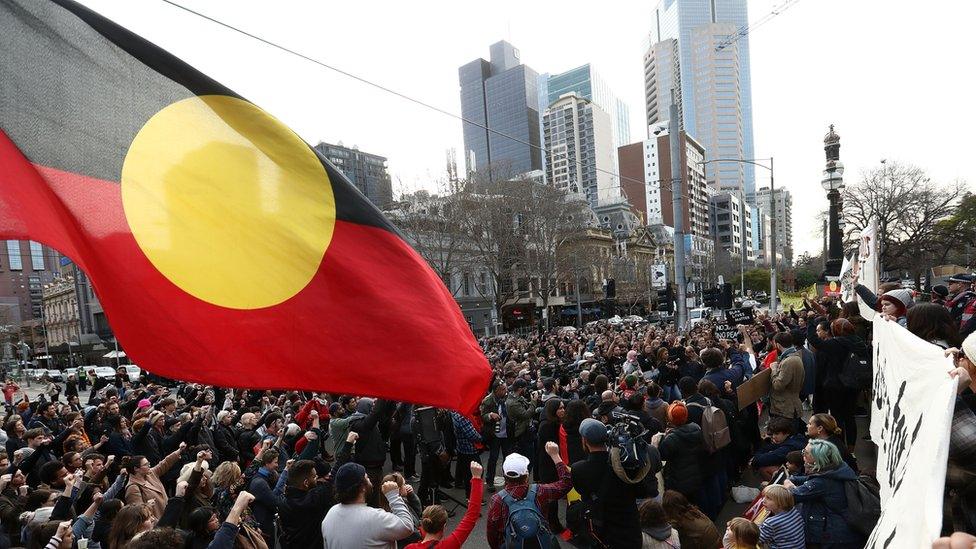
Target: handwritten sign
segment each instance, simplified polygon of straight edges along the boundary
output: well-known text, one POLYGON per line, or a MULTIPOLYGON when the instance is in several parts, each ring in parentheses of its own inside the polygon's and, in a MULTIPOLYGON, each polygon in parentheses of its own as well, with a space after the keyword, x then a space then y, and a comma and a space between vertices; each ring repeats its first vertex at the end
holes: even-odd
POLYGON ((874 372, 871 423, 870 430, 872 439, 878 442, 877 479, 880 484, 882 514, 865 547, 872 549, 895 549, 903 547, 929 547, 941 531, 943 493, 948 455, 949 435, 955 398, 955 381, 946 374, 952 368, 952 361, 944 356, 942 349, 919 338, 897 324, 883 319, 878 315, 873 319, 874 349, 874 372))
POLYGON ((737 309, 729 309, 725 311, 726 321, 734 325, 749 325, 754 323, 753 308, 739 308, 737 309))
POLYGON ((734 325, 730 325, 726 323, 719 323, 714 328, 715 338, 718 340, 723 340, 725 339, 734 340, 738 337, 739 333, 738 329, 734 325))

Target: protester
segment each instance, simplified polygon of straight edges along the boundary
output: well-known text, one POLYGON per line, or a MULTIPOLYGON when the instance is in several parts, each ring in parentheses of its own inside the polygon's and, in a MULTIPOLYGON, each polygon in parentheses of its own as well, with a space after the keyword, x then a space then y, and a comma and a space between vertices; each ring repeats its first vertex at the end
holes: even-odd
POLYGON ((763 489, 764 505, 769 514, 762 523, 759 530, 759 542, 769 549, 802 549, 806 546, 803 517, 796 506, 792 492, 784 486, 773 484, 763 489))
POLYGON ((662 499, 662 506, 669 522, 678 531, 681 549, 713 549, 722 546, 722 538, 713 522, 695 506, 688 501, 686 497, 679 492, 671 490, 666 490, 662 499))
POLYGON ((433 547, 440 549, 457 549, 463 546, 478 521, 483 493, 482 467, 476 462, 470 462, 470 495, 466 511, 456 529, 449 535, 445 536, 444 531, 448 516, 446 510, 440 505, 428 506, 423 512, 421 519, 421 530, 422 540, 407 546, 406 549, 429 549, 433 547))
POLYGON ((781 417, 771 418, 767 426, 767 432, 768 438, 766 443, 756 450, 755 454, 750 463, 756 469, 764 480, 769 481, 787 461, 788 453, 801 450, 807 445, 807 439, 801 434, 796 434, 794 430, 795 421, 781 417))
POLYGON ((805 536, 807 543, 838 549, 850 549, 861 548, 866 540, 849 526, 844 516, 848 503, 845 493, 844 483, 857 480, 857 476, 842 459, 836 446, 829 442, 821 440, 811 440, 804 451, 804 458, 807 468, 807 474, 793 476, 784 482, 784 486, 792 492, 795 502, 803 505, 803 514, 805 522, 805 536))
POLYGON ((646 499, 639 508, 640 518, 640 524, 642 535, 642 542, 641 549, 675 549, 680 547, 680 541, 678 531, 674 529, 668 521, 662 505, 653 499, 646 499))
POLYGON ((347 549, 367 547, 395 549, 397 540, 407 537, 414 532, 413 518, 406 504, 401 497, 398 485, 393 481, 384 482, 378 490, 387 500, 392 511, 388 512, 366 505, 374 488, 365 467, 357 463, 346 463, 337 470, 333 480, 337 504, 330 509, 321 524, 322 535, 327 549, 347 549))
POLYGON ((857 428, 854 417, 858 388, 847 386, 841 379, 841 373, 848 358, 854 353, 860 356, 871 356, 871 351, 865 341, 855 334, 853 326, 847 319, 837 319, 830 323, 830 339, 824 339, 815 327, 823 321, 823 317, 817 317, 811 312, 808 317, 808 341, 823 357, 823 387, 826 397, 826 405, 824 411, 829 411, 843 430, 848 448, 852 451, 857 438, 857 428))

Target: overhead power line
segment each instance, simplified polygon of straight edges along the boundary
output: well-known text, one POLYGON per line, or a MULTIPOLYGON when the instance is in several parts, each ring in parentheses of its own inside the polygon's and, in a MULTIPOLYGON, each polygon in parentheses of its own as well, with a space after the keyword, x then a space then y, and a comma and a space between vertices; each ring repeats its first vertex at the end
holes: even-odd
POLYGON ((715 49, 717 53, 729 47, 736 42, 770 21, 800 1, 798 0, 785 0, 783 3, 776 6, 768 13, 756 21, 747 24, 741 27, 735 32, 727 36, 715 49))
MULTIPOLYGON (((445 109, 436 106, 335 66, 277 43, 268 39, 187 7, 171 0, 160 0, 165 3, 247 37, 304 60, 395 96, 407 101, 432 110, 441 114, 468 124, 481 128, 490 133, 539 150, 548 156, 545 148, 492 128, 445 109)), ((646 184, 643 180, 627 177, 609 170, 594 168, 599 172, 604 173, 625 181, 646 184)), ((615 188, 622 189, 619 183, 615 188)))

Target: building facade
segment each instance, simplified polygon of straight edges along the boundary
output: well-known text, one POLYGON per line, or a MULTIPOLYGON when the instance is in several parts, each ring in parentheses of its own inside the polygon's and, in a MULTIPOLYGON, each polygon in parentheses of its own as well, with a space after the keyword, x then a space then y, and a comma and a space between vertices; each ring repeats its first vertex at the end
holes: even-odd
MULTIPOLYGON (((644 56, 645 78, 645 99, 648 126, 670 119, 671 90, 675 90, 683 129, 698 138, 707 151, 708 160, 723 158, 748 159, 754 158, 749 47, 749 36, 742 36, 733 42, 726 39, 748 23, 746 0, 660 0, 652 15, 649 44, 644 56)), ((706 166, 707 181, 717 190, 736 191, 750 197, 755 187, 755 171, 752 165, 737 163, 715 163, 706 166)))
POLYGON ((490 46, 490 60, 477 59, 459 67, 460 96, 463 121, 464 156, 468 172, 485 169, 489 165, 504 167, 508 172, 503 177, 543 169, 539 95, 539 74, 528 66, 521 64, 518 50, 508 42, 500 41, 490 46), (490 132, 486 128, 490 128, 504 135, 490 132))
POLYGON ((785 261, 787 265, 792 265, 793 255, 792 214, 792 198, 788 189, 780 188, 775 189, 775 198, 773 198, 769 187, 760 187, 756 192, 755 206, 771 219, 775 219, 776 229, 776 251, 779 257, 779 261, 785 261))
POLYGON ((548 107, 557 101, 565 94, 572 93, 581 98, 590 101, 609 115, 612 131, 614 149, 630 142, 630 117, 628 105, 616 97, 609 86, 589 63, 555 75, 547 75, 545 89, 547 94, 544 106, 548 107))
POLYGON ((336 145, 321 142, 313 148, 325 157, 350 180, 363 195, 380 210, 388 208, 392 203, 392 182, 386 164, 387 158, 361 151, 356 147, 348 148, 341 144, 336 145))
POLYGON ((733 255, 747 262, 756 261, 752 243, 753 238, 752 209, 741 193, 733 192, 720 192, 710 196, 710 212, 712 237, 716 246, 727 250, 733 255))
POLYGON ((44 319, 48 345, 54 347, 70 342, 79 343, 81 331, 79 310, 74 276, 68 275, 57 278, 43 287, 43 297, 44 319))
MULTIPOLYGON (((654 124, 651 130, 651 137, 641 142, 630 144, 618 149, 618 162, 620 169, 622 191, 648 225, 661 224, 674 227, 670 142, 667 124, 654 124)), ((705 157, 705 148, 695 139, 686 132, 681 132, 679 139, 682 186, 682 208, 684 233, 700 238, 710 239, 709 194, 702 162, 705 157)))
POLYGON ((611 117, 605 111, 591 101, 580 97, 572 91, 560 97, 546 109, 543 122, 546 159, 547 181, 556 188, 585 196, 591 208, 616 196, 618 188, 615 167, 615 149, 613 145, 611 117))
MULTIPOLYGON (((52 281, 59 271, 56 251, 37 242, 29 241, 7 240, 0 243, 0 330, 10 338, 27 343, 35 354, 47 352, 44 342, 43 317, 43 285, 52 281)), ((4 356, 9 357, 9 350, 4 350, 4 356)))

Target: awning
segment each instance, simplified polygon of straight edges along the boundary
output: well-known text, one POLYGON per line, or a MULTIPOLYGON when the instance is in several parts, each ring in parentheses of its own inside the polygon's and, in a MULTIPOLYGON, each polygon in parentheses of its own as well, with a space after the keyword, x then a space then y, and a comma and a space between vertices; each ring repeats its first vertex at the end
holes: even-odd
POLYGON ((125 352, 123 351, 119 351, 113 350, 103 355, 103 358, 122 358, 127 356, 125 352))

